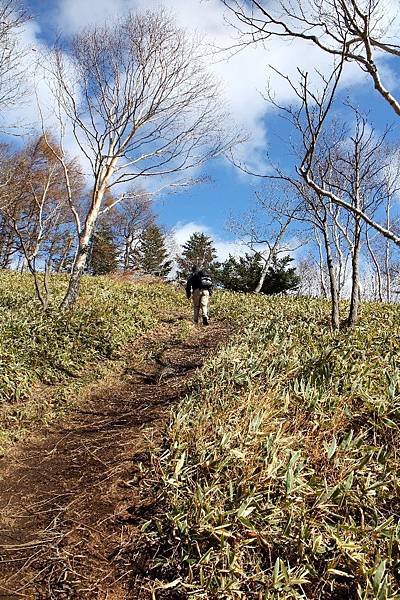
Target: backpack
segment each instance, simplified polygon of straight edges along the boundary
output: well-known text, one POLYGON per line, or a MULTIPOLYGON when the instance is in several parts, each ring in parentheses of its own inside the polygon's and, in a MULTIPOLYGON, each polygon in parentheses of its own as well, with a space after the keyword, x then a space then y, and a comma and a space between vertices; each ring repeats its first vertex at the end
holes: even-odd
POLYGON ((202 274, 200 277, 200 281, 201 289, 207 290, 211 289, 213 285, 210 276, 206 274, 202 274))

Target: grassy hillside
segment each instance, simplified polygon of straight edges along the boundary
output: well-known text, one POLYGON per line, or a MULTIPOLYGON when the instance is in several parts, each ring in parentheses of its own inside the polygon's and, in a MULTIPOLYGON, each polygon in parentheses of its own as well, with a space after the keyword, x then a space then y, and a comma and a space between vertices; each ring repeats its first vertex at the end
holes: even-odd
MULTIPOLYGON (((167 285, 137 285, 104 277, 85 278, 82 283, 82 292, 77 306, 71 311, 60 312, 57 308, 66 286, 66 279, 56 276, 51 283, 55 291, 52 308, 45 314, 35 299, 31 277, 3 271, 0 275, 0 439, 9 437, 10 432, 26 426, 29 419, 39 416, 46 418, 46 398, 35 397, 38 392, 37 384, 61 386, 81 381, 89 364, 91 376, 111 358, 116 357, 119 349, 136 338, 140 333, 155 326, 162 317, 183 306, 183 293, 179 294, 167 285)), ((51 397, 50 404, 54 403, 51 397)))
MULTIPOLYGON (((211 316, 230 321, 236 332, 198 374, 191 394, 174 410, 163 452, 157 459, 164 483, 165 515, 156 532, 148 528, 146 534, 158 549, 157 561, 193 598, 294 599, 337 599, 382 600, 400 597, 400 436, 400 311, 396 306, 364 305, 359 326, 352 332, 332 333, 329 328, 329 304, 318 300, 247 296, 230 293, 215 293, 211 316)), ((81 297, 74 311, 61 313, 54 307, 45 316, 33 298, 30 278, 5 273, 0 275, 0 441, 28 426, 32 415, 44 421, 54 408, 53 394, 46 405, 41 394, 44 388, 53 390, 85 381, 85 372, 94 375, 138 335, 185 305, 184 294, 164 285, 134 285, 105 278, 85 278, 81 297)), ((65 286, 64 278, 56 278, 55 305, 65 286)))
POLYGON ((344 599, 399 598, 400 489, 399 434, 400 412, 400 308, 373 304, 363 308, 360 326, 355 331, 332 334, 329 329, 329 306, 322 301, 290 298, 262 298, 223 293, 214 300, 217 314, 237 325, 237 334, 202 369, 194 390, 173 415, 166 449, 159 460, 166 491, 169 548, 163 561, 176 567, 193 598, 344 599))

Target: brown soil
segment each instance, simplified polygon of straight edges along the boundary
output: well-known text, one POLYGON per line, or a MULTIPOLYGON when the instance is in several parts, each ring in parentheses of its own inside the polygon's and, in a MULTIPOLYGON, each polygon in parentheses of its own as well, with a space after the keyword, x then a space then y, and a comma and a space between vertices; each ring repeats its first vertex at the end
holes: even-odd
POLYGON ((118 599, 158 597, 138 585, 134 560, 141 561, 140 555, 129 553, 129 548, 137 547, 139 524, 156 510, 154 488, 152 484, 150 453, 161 442, 171 407, 188 389, 188 384, 195 371, 226 334, 226 329, 219 324, 195 328, 183 342, 179 340, 179 325, 177 320, 164 324, 131 347, 125 372, 108 378, 100 383, 86 398, 81 400, 64 421, 34 436, 1 461, 0 502, 1 525, 0 538, 0 599, 118 599))

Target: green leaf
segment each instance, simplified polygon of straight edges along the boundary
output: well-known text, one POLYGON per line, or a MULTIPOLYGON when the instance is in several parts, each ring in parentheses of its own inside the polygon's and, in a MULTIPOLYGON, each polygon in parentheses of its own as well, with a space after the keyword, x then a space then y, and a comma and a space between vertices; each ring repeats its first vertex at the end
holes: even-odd
POLYGON ((280 570, 280 558, 278 557, 275 562, 272 579, 273 585, 276 585, 278 581, 280 570))
POLYGON ((289 467, 286 474, 286 493, 288 494, 292 491, 293 487, 293 472, 291 468, 289 467))
POLYGON ((250 520, 245 517, 239 517, 239 521, 248 529, 252 531, 256 531, 256 527, 252 524, 250 520))
POLYGON ((347 478, 346 479, 344 486, 344 488, 346 492, 350 490, 352 486, 354 478, 354 471, 351 471, 347 478))
POLYGON ((337 449, 337 444, 336 437, 334 436, 331 444, 327 450, 327 458, 330 459, 332 458, 335 453, 337 449))
POLYGON ((384 575, 386 563, 386 560, 382 560, 377 569, 374 576, 373 581, 373 590, 376 595, 378 594, 382 579, 384 575))

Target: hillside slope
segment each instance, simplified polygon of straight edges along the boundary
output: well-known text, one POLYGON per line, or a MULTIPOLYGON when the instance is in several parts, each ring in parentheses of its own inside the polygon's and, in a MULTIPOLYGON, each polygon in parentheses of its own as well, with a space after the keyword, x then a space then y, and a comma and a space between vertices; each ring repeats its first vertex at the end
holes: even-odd
POLYGON ((84 398, 76 399, 62 421, 58 420, 52 427, 42 427, 26 441, 15 446, 0 463, 0 597, 9 600, 17 598, 98 600, 102 599, 151 598, 148 588, 137 585, 137 578, 142 574, 142 558, 131 555, 141 523, 157 504, 160 491, 155 480, 152 484, 152 468, 150 454, 161 441, 171 411, 177 400, 183 396, 194 373, 226 334, 226 328, 215 324, 208 328, 196 328, 188 321, 187 312, 180 312, 175 305, 175 313, 150 332, 125 348, 124 369, 101 379, 84 398))
MULTIPOLYGON (((166 508, 164 552, 157 562, 180 576, 177 587, 194 598, 339 599, 379 599, 400 598, 400 489, 399 433, 400 417, 400 313, 397 306, 364 305, 360 325, 352 332, 332 333, 329 328, 329 305, 323 301, 297 298, 262 298, 225 293, 216 298, 217 314, 236 325, 238 332, 201 370, 193 392, 179 405, 169 429, 167 444, 159 460, 159 471, 164 483, 166 508)), ((146 539, 155 544, 160 534, 155 531, 146 539)))
MULTIPOLYGON (((0 293, 2 317, 17 308, 9 323, 0 319, 5 336, 1 349, 0 391, 3 395, 3 422, 10 432, 30 423, 28 406, 40 406, 41 397, 28 392, 32 383, 52 390, 85 382, 85 373, 94 369, 96 383, 84 398, 78 396, 51 429, 45 428, 47 407, 36 419, 38 432, 28 445, 17 445, 11 462, 4 460, 0 493, 4 518, 0 549, 3 593, 42 598, 166 598, 284 600, 386 600, 400 598, 400 433, 400 313, 397 306, 371 304, 363 306, 359 327, 352 331, 332 332, 329 327, 329 303, 303 298, 272 298, 217 292, 212 301, 212 327, 201 329, 190 325, 190 311, 183 295, 165 286, 137 286, 99 278, 87 281, 80 304, 72 317, 63 315, 45 320, 23 290, 0 293), (11 393, 26 375, 20 396, 11 393)), ((54 413, 54 393, 48 405, 54 413)))
POLYGON ((58 307, 68 280, 62 276, 53 276, 51 283, 53 298, 49 309, 45 314, 35 298, 31 276, 8 272, 0 272, 0 454, 9 444, 25 435, 35 427, 44 425, 55 418, 62 418, 66 405, 76 398, 77 393, 109 372, 118 369, 118 361, 124 359, 124 347, 143 333, 155 327, 163 320, 182 310, 187 304, 183 293, 165 284, 143 285, 132 284, 129 280, 106 277, 83 278, 80 299, 72 311, 60 311, 58 307))

